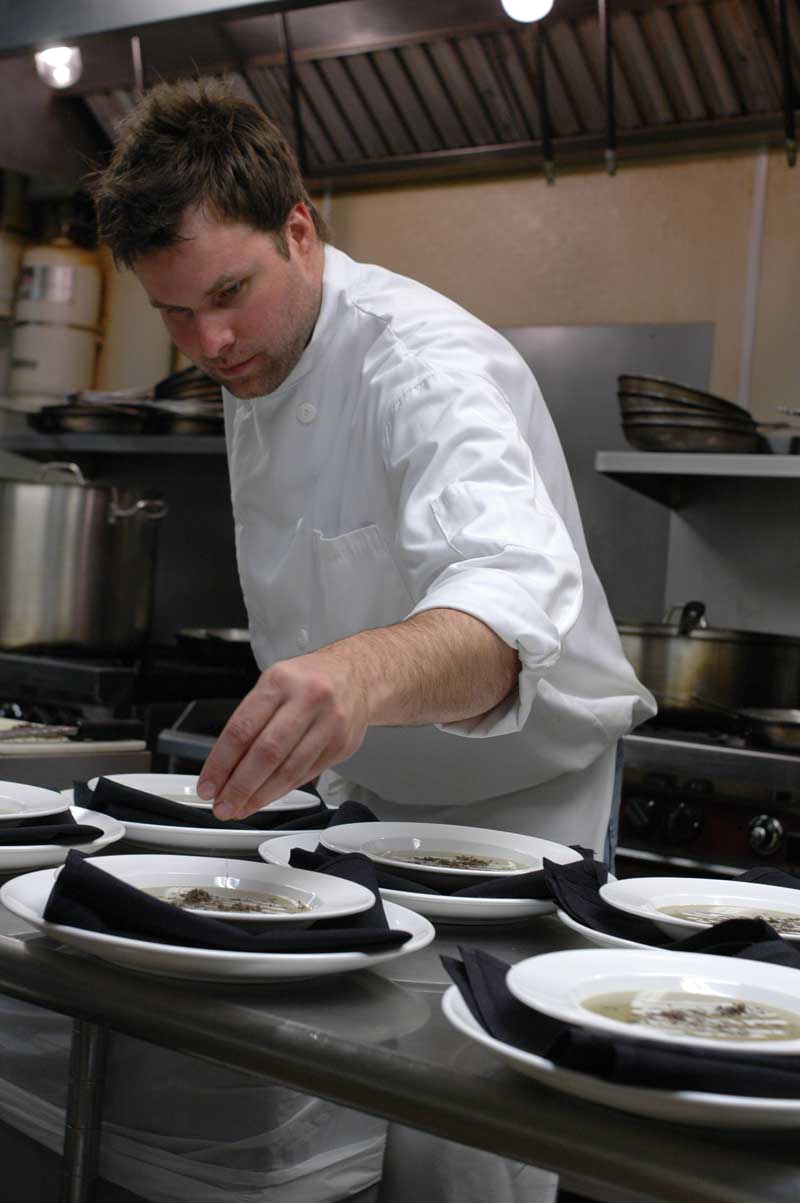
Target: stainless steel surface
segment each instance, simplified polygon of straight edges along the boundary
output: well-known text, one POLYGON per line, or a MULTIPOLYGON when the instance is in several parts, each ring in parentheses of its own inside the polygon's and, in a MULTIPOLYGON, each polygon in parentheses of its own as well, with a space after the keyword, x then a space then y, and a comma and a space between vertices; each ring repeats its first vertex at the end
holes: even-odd
POLYGON ((80 644, 85 647, 120 649, 135 647, 146 639, 149 629, 156 547, 156 523, 165 513, 164 502, 138 497, 133 492, 84 483, 76 466, 45 464, 42 482, 0 480, 0 559, 3 564, 3 588, 0 594, 0 647, 9 649, 80 644), (61 470, 62 480, 51 479, 56 467, 61 470))
POLYGON ((24 932, 0 937, 0 992, 223 1065, 266 1076, 272 1080, 459 1141, 557 1170, 563 1186, 605 1203, 791 1203, 800 1192, 796 1136, 703 1131, 639 1118, 557 1094, 517 1074, 450 1028, 440 1011, 440 998, 448 982, 438 956, 456 953, 459 944, 477 944, 513 963, 537 952, 584 945, 550 916, 508 929, 441 928, 435 944, 378 972, 365 972, 327 980, 323 988, 306 983, 238 988, 169 980, 120 970, 88 958, 57 950, 43 937, 24 932))
POLYGON ((708 703, 737 710, 749 707, 793 707, 800 696, 800 639, 752 631, 694 627, 681 633, 679 623, 652 623, 636 624, 623 622, 618 624, 624 651, 639 677, 666 707, 687 712, 697 710, 699 697, 708 703))
POLYGON ((63 1156, 61 1189, 59 1203, 92 1203, 99 1156, 107 1039, 105 1027, 76 1019, 73 1024, 63 1156))

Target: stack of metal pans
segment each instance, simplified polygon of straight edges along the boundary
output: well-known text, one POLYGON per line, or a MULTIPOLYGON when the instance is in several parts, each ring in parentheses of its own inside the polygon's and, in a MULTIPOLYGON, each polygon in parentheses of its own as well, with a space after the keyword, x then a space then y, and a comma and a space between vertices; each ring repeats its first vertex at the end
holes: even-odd
POLYGON ((618 378, 618 391, 623 431, 628 442, 638 450, 661 451, 749 453, 767 450, 766 446, 751 415, 740 406, 709 393, 657 377, 623 375, 618 378))

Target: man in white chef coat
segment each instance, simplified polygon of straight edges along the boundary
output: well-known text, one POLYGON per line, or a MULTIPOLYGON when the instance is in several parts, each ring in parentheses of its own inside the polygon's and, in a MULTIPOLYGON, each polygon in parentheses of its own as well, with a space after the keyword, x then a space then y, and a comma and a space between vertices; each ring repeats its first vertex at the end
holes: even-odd
POLYGON ((199 791, 223 818, 242 818, 302 783, 318 778, 324 796, 362 798, 384 819, 432 819, 523 832, 608 852, 619 739, 655 708, 625 659, 604 594, 589 558, 569 474, 551 419, 530 369, 503 337, 452 302, 414 281, 352 260, 327 242, 288 145, 262 112, 210 82, 184 86, 164 85, 143 97, 96 189, 99 227, 119 263, 133 268, 180 350, 223 386, 238 565, 260 678, 228 723, 202 770, 199 791))

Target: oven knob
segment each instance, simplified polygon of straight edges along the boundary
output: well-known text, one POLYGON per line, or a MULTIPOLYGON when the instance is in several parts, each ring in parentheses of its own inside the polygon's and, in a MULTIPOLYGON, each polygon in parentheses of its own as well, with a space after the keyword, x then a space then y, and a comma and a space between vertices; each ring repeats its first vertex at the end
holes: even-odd
POLYGON ((762 814, 753 818, 749 824, 749 840, 751 848, 759 855, 769 855, 776 849, 783 837, 783 828, 781 822, 773 816, 762 814))
POLYGON ((703 818, 699 811, 682 802, 670 813, 667 819, 667 834, 670 841, 677 844, 686 845, 693 843, 700 833, 703 826, 703 818))

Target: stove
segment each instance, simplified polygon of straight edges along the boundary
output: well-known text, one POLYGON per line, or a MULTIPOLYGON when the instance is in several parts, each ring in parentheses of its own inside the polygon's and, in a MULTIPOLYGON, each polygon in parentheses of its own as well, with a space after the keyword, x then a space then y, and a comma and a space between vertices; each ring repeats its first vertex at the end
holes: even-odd
POLYGON ((621 875, 677 873, 708 876, 735 876, 754 865, 765 864, 800 873, 800 755, 757 748, 740 732, 725 730, 684 730, 661 726, 655 719, 624 739, 624 766, 618 853, 621 875))
POLYGON ((80 649, 51 649, 36 653, 0 652, 0 778, 65 789, 76 779, 111 773, 147 771, 159 767, 157 749, 158 735, 180 715, 192 699, 224 696, 243 697, 257 680, 258 667, 199 664, 192 662, 191 654, 178 647, 147 647, 140 656, 99 659, 81 654, 80 649), (39 723, 46 729, 17 740, 2 737, 2 728, 24 723, 39 723), (61 739, 55 737, 54 727, 69 730, 61 739))

